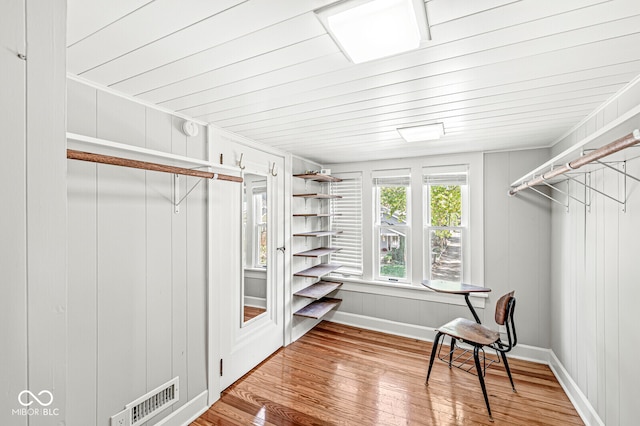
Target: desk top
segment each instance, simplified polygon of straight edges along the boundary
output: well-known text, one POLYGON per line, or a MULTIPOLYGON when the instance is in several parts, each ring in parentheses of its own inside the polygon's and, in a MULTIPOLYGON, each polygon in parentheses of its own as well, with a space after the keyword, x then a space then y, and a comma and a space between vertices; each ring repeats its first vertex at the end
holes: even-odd
POLYGON ((428 288, 438 292, 456 294, 483 293, 491 292, 491 288, 477 286, 463 283, 451 282, 447 281, 435 280, 425 280, 421 283, 428 288))

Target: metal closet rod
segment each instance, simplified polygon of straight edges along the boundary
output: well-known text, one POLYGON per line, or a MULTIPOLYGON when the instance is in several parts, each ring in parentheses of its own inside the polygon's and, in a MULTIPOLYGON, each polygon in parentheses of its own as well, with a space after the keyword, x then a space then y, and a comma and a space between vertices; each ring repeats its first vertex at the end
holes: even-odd
POLYGON ((140 169, 176 174, 198 177, 217 180, 223 180, 235 182, 242 182, 243 178, 234 176, 204 171, 166 165, 155 163, 134 160, 118 157, 67 149, 67 158, 78 160, 119 166, 140 169))
POLYGON ((508 193, 512 196, 520 191, 543 183, 547 180, 577 169, 585 165, 637 144, 640 142, 640 130, 636 129, 633 132, 623 137, 586 154, 556 169, 550 171, 510 189, 508 193))

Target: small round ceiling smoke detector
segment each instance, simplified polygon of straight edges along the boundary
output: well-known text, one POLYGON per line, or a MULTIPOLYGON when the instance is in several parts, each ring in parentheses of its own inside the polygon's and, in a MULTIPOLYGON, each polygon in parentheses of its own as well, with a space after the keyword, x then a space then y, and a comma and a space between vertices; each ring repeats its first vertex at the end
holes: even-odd
POLYGON ((198 125, 194 122, 189 120, 183 122, 182 127, 183 132, 188 136, 191 137, 197 136, 199 131, 198 125))

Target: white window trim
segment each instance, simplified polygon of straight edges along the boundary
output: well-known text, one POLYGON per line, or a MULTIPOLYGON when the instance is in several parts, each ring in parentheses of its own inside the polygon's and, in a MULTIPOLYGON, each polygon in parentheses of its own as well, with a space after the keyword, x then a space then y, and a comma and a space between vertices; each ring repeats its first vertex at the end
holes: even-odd
MULTIPOLYGON (((421 157, 405 159, 376 161, 356 163, 338 163, 326 165, 333 173, 362 172, 363 184, 362 205, 366 210, 366 206, 373 206, 372 170, 411 168, 413 196, 417 197, 416 191, 422 191, 422 168, 462 164, 469 164, 469 209, 472 214, 469 221, 470 242, 469 249, 473 254, 469 274, 465 279, 468 283, 484 287, 484 212, 483 199, 484 177, 483 169, 484 163, 483 152, 421 157)), ((342 289, 367 293, 420 299, 428 297, 428 300, 451 304, 464 304, 464 298, 458 299, 449 295, 434 292, 421 286, 423 268, 413 268, 411 283, 393 283, 376 281, 373 276, 374 245, 373 235, 374 214, 363 216, 363 276, 359 279, 347 274, 343 275, 338 272, 331 275, 345 282, 342 289)), ((414 238, 412 242, 412 263, 421 265, 423 253, 423 238, 414 238)), ((421 202, 412 202, 412 217, 423 218, 423 207, 421 202)), ((483 300, 487 295, 474 295, 471 300, 483 300)))

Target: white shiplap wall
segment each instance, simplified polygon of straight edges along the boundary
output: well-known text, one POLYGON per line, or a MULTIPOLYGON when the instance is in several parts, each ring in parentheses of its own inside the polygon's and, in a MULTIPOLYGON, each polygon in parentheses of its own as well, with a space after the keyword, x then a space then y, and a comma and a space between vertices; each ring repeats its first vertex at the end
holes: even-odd
MULTIPOLYGON (((0 339, 2 346, 0 353, 0 384, 0 424, 22 426, 48 426, 63 423, 69 408, 67 397, 67 335, 66 320, 67 256, 66 252, 67 238, 65 164, 65 64, 64 43, 66 23, 66 2, 62 0, 43 2, 24 0, 0 3, 0 66, 2 77, 0 84, 0 127, 3 133, 2 152, 0 156, 0 173, 3 183, 0 195, 4 207, 0 213, 0 339), (20 393, 27 390, 40 397, 45 404, 49 400, 43 390, 51 391, 50 416, 24 415, 27 408, 18 401, 20 393), (25 61, 18 54, 28 55, 25 61)), ((42 407, 32 399, 28 408, 42 412, 42 407)), ((25 394, 21 402, 26 403, 25 394)))
MULTIPOLYGON (((68 377, 70 413, 66 424, 108 426, 110 416, 122 410, 127 403, 176 376, 180 376, 181 400, 172 409, 178 408, 206 390, 206 271, 206 182, 201 182, 182 203, 178 214, 174 213, 172 198, 173 175, 68 160, 69 270, 69 363, 71 367, 68 377)), ((85 135, 201 159, 205 156, 206 131, 203 127, 196 138, 188 138, 178 130, 183 120, 73 81, 68 81, 68 131, 85 135)), ((180 177, 180 193, 184 194, 197 182, 197 178, 180 177)), ((171 413, 170 409, 150 422, 154 424, 171 413)))
MULTIPOLYGON (((628 179, 626 192, 627 204, 626 212, 615 202, 595 193, 591 194, 592 204, 590 210, 572 200, 568 212, 560 206, 554 206, 552 216, 551 331, 551 348, 593 411, 589 410, 591 418, 608 425, 627 425, 637 423, 637 401, 640 397, 637 384, 640 372, 635 356, 640 348, 640 336, 637 331, 637 309, 640 292, 638 285, 640 266, 637 260, 637 243, 640 239, 640 190, 637 182, 628 179)), ((595 113, 554 147, 554 153, 558 153, 612 123, 640 104, 640 87, 636 83, 595 113)), ((591 172, 591 185, 616 197, 624 198, 623 181, 619 175, 608 169, 591 172)), ((605 136, 596 141, 601 144, 609 142, 631 129, 640 127, 640 119, 636 116, 624 121, 605 136)), ((627 172, 640 178, 640 159, 628 160, 627 172)), ((584 200, 586 190, 572 182, 570 188, 573 195, 584 200)), ((639 155, 637 147, 626 151, 630 158, 639 155)))

